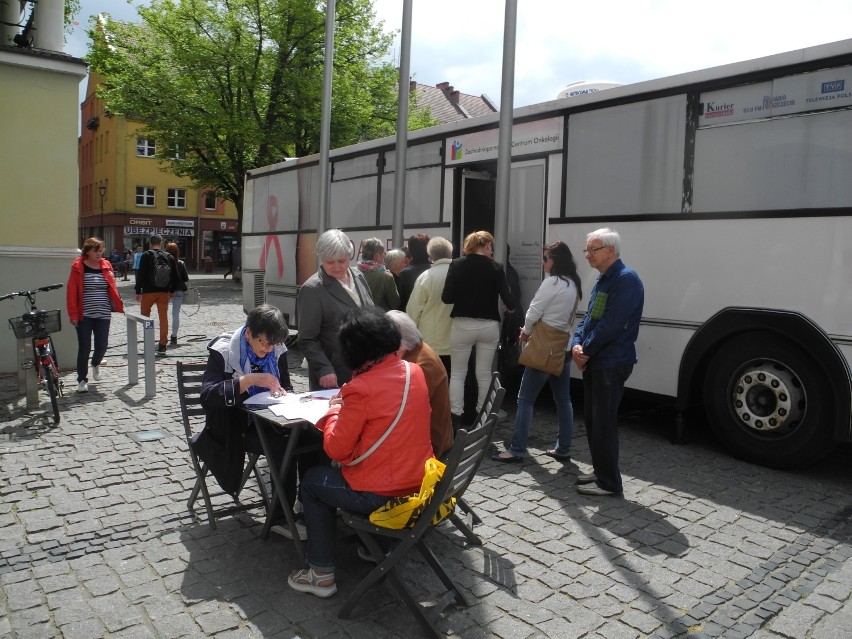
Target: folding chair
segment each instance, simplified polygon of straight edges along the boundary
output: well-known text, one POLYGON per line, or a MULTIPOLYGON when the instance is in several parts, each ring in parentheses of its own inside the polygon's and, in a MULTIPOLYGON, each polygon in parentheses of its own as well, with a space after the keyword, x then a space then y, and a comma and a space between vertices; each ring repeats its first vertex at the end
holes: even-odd
MULTIPOLYGON (((488 445, 492 442, 498 421, 499 414, 505 395, 505 389, 501 384, 500 372, 494 372, 487 394, 480 411, 471 429, 475 429, 485 424, 489 417, 493 414, 494 418, 490 423, 490 432, 487 433, 488 445)), ((463 498, 458 498, 457 507, 466 515, 463 519, 456 511, 448 518, 465 536, 471 544, 482 545, 482 541, 472 530, 473 526, 481 523, 481 519, 463 498)), ((470 478, 472 480, 478 468, 478 464, 470 478)))
MULTIPOLYGON (((205 421, 205 412, 200 402, 203 375, 206 368, 206 364, 187 364, 178 360, 177 365, 177 382, 181 413, 188 449, 196 476, 196 480, 187 502, 187 507, 192 517, 197 518, 194 505, 200 493, 203 499, 208 521, 212 529, 216 529, 216 520, 241 512, 261 507, 269 512, 269 499, 257 465, 259 455, 249 453, 237 496, 233 498, 235 504, 215 509, 206 481, 209 471, 206 464, 201 462, 191 445, 194 430, 203 428, 205 421), (239 496, 252 473, 257 480, 259 499, 240 503, 239 496)), ((218 497, 226 494, 217 488, 213 496, 218 497)))
POLYGON ((435 617, 454 600, 457 605, 466 606, 470 605, 462 592, 449 576, 433 552, 426 543, 426 538, 438 527, 430 522, 441 504, 453 497, 460 498, 469 484, 489 446, 489 433, 493 432, 497 414, 491 413, 483 425, 470 431, 459 429, 449 454, 443 476, 436 486, 434 494, 412 528, 395 530, 374 526, 369 520, 369 516, 345 511, 341 512, 342 520, 353 529, 378 564, 356 587, 339 612, 339 618, 349 618, 355 606, 378 581, 386 577, 393 586, 403 602, 416 618, 428 637, 437 638, 441 635, 425 611, 434 610, 435 617), (435 606, 419 604, 397 572, 399 562, 415 547, 447 590, 435 606), (398 540, 397 544, 386 557, 377 540, 378 536, 398 540))

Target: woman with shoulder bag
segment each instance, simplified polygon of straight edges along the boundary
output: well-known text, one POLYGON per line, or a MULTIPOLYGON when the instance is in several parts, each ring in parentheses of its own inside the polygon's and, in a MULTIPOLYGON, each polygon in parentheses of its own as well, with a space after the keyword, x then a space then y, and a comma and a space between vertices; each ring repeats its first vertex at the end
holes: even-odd
POLYGON ((327 598, 337 591, 334 560, 338 507, 365 515, 373 512, 393 498, 418 492, 422 483, 426 461, 433 456, 431 437, 429 392, 423 372, 418 365, 401 360, 397 355, 402 340, 398 326, 377 307, 356 308, 346 314, 339 330, 339 347, 346 364, 352 371, 352 377, 331 400, 327 414, 317 422, 316 427, 323 434, 323 450, 338 467, 313 467, 305 475, 299 488, 308 536, 306 567, 291 573, 287 580, 292 589, 327 598))
MULTIPOLYGON (((529 307, 519 337, 520 342, 525 344, 531 339, 542 339, 545 331, 535 330, 536 324, 544 324, 540 328, 547 329, 548 334, 560 335, 565 344, 561 349, 567 348, 578 300, 582 297, 581 284, 574 259, 568 246, 560 241, 545 245, 543 257, 545 277, 529 307)), ((508 450, 491 456, 492 460, 506 463, 521 462, 526 455, 528 434, 532 420, 534 404, 545 382, 549 383, 556 404, 559 430, 555 448, 546 450, 545 454, 561 461, 569 461, 573 427, 573 410, 570 397, 570 357, 563 355, 564 362, 558 375, 532 367, 540 362, 526 364, 519 391, 516 416, 512 438, 508 450)))
POLYGON ((179 327, 180 315, 184 294, 188 289, 187 283, 189 279, 187 270, 184 261, 180 260, 179 255, 179 248, 177 244, 173 242, 168 242, 165 247, 166 252, 172 255, 177 265, 179 280, 172 299, 172 312, 171 333, 170 346, 177 346, 177 335, 179 327))

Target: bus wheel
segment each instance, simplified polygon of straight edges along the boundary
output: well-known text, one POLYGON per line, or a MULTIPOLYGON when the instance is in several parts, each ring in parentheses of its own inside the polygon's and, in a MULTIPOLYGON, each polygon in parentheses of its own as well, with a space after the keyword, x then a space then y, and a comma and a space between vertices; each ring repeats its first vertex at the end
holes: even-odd
POLYGON ((813 463, 831 451, 833 442, 831 418, 833 399, 829 391, 826 374, 814 359, 790 340, 763 333, 746 333, 725 342, 710 361, 704 383, 704 407, 711 427, 725 446, 737 456, 748 461, 777 468, 792 468, 813 463))

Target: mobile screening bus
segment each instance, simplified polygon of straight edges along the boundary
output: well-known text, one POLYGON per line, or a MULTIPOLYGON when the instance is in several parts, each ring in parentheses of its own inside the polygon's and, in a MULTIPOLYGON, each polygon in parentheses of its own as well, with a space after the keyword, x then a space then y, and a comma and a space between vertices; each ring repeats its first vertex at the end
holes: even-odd
MULTIPOLYGON (((643 278, 647 296, 637 345, 639 361, 627 387, 673 400, 680 411, 700 404, 721 441, 737 456, 782 468, 812 462, 852 437, 850 365, 852 349, 852 39, 811 48, 519 108, 514 113, 509 232, 510 261, 520 275, 523 307, 527 306, 541 280, 541 248, 546 242, 561 239, 572 249, 588 293, 596 277, 581 255, 587 233, 602 226, 614 227, 623 235, 623 257, 643 278)), ((420 232, 448 237, 457 248, 469 231, 494 228, 498 114, 413 132, 409 136, 404 235, 420 232)), ((259 169, 248 173, 243 233, 244 307, 267 301, 280 307, 293 322, 297 289, 316 269, 315 242, 319 195, 319 157, 311 156, 259 169)), ((330 228, 343 228, 353 241, 353 258, 362 239, 377 236, 391 242, 395 138, 387 138, 331 151, 330 228)))

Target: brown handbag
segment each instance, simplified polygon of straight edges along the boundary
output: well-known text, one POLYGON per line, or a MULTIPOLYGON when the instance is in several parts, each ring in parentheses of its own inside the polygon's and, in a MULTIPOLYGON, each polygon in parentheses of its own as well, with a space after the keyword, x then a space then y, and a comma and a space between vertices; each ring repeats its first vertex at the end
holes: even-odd
POLYGON ((540 320, 534 326, 525 346, 519 356, 518 363, 524 366, 536 369, 557 376, 562 375, 565 359, 567 346, 571 336, 571 332, 562 330, 551 326, 540 320))

